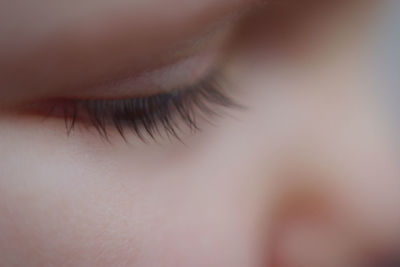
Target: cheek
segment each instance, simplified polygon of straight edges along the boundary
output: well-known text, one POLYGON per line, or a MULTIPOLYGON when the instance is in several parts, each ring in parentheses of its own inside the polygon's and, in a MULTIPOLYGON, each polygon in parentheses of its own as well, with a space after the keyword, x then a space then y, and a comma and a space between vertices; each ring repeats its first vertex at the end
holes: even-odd
POLYGON ((76 138, 60 140, 60 133, 55 134, 48 129, 37 130, 36 124, 24 121, 20 124, 3 122, 0 132, 2 151, 0 158, 0 235, 5 239, 0 241, 0 263, 22 265, 30 261, 38 265, 129 266, 247 266, 249 250, 243 249, 243 243, 250 243, 249 236, 250 222, 245 220, 246 214, 237 214, 232 198, 239 188, 235 185, 228 189, 227 184, 228 179, 237 180, 227 173, 219 174, 201 167, 209 164, 209 157, 201 163, 192 157, 177 157, 174 151, 166 149, 174 157, 158 156, 153 151, 140 153, 141 147, 123 149, 113 146, 109 150, 104 148, 109 145, 99 142, 99 146, 80 141, 75 143, 76 138))

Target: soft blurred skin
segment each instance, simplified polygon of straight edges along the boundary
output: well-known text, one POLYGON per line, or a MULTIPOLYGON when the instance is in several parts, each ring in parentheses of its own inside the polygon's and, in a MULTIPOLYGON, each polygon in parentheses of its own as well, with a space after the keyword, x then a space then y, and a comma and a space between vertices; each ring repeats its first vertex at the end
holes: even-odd
POLYGON ((386 42, 380 34, 391 3, 369 4, 295 2, 268 4, 239 0, 178 1, 174 0, 118 1, 87 1, 3 0, 0 4, 0 48, 0 157, 0 266, 171 266, 287 267, 298 266, 333 267, 384 266, 383 261, 395 260, 400 246, 400 189, 397 130, 392 109, 387 106, 387 92, 393 89, 381 80, 386 76, 377 67, 381 44, 386 42), (39 101, 48 97, 79 97, 120 94, 107 87, 101 92, 86 86, 109 80, 122 73, 134 73, 171 64, 203 49, 213 51, 211 55, 223 54, 226 89, 247 109, 243 110, 220 110, 228 115, 215 118, 212 125, 204 121, 200 122, 201 132, 182 134, 183 143, 163 137, 156 142, 142 143, 136 136, 128 136, 128 143, 112 131, 109 142, 84 127, 78 127, 68 136, 62 119, 20 112, 20 103, 39 101), (195 46, 210 31, 218 37, 206 38, 205 45, 195 46))

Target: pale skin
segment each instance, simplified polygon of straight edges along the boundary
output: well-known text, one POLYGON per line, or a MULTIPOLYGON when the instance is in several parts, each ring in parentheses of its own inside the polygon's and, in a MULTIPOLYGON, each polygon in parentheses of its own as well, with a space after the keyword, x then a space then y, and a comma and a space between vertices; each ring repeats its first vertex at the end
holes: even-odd
POLYGON ((384 16, 379 7, 324 5, 316 7, 312 4, 291 9, 286 6, 272 7, 259 1, 227 0, 76 1, 19 0, 0 2, 0 37, 0 66, 0 266, 47 266, 220 267, 295 267, 360 267, 398 253, 400 237, 400 185, 396 128, 386 107, 370 45, 375 39, 375 17, 384 16), (68 136, 63 118, 55 116, 46 117, 23 108, 54 98, 124 98, 157 93, 179 84, 186 85, 194 82, 223 60, 224 88, 247 109, 218 109, 223 115, 212 119, 212 124, 200 119, 198 132, 183 131, 181 141, 164 137, 144 143, 135 135, 128 135, 126 141, 111 128, 108 142, 94 130, 79 123, 68 136), (113 87, 108 84, 116 79, 127 86, 113 87))

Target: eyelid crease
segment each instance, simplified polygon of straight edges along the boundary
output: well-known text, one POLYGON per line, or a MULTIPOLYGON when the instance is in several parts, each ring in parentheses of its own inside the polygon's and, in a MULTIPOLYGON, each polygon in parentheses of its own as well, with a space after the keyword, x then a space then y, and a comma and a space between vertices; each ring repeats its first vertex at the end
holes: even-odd
POLYGON ((158 69, 144 72, 140 74, 131 76, 127 76, 117 79, 112 80, 92 86, 86 89, 78 90, 80 91, 75 93, 80 97, 97 98, 114 98, 117 96, 120 98, 129 98, 133 96, 145 96, 162 92, 170 92, 172 88, 180 88, 189 86, 205 77, 210 70, 214 69, 217 62, 220 58, 217 51, 206 51, 190 57, 182 59, 176 63, 162 67, 158 69))

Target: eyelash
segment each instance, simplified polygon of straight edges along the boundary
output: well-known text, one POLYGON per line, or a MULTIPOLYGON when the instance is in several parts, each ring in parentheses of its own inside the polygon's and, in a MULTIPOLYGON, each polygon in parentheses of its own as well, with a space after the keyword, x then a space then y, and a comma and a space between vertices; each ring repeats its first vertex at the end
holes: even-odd
POLYGON ((218 78, 213 76, 203 80, 196 85, 183 89, 146 97, 116 100, 73 100, 59 103, 52 108, 53 111, 60 108, 64 118, 67 132, 69 134, 73 131, 78 121, 89 122, 97 131, 103 137, 108 139, 108 131, 111 124, 125 140, 125 135, 126 129, 132 130, 134 134, 144 141, 148 137, 154 140, 165 133, 180 140, 180 129, 179 122, 183 121, 185 126, 192 131, 196 131, 200 130, 197 123, 197 119, 198 115, 204 115, 208 117, 218 115, 218 112, 214 110, 218 105, 227 108, 242 108, 236 102, 223 91, 218 81, 218 78))

